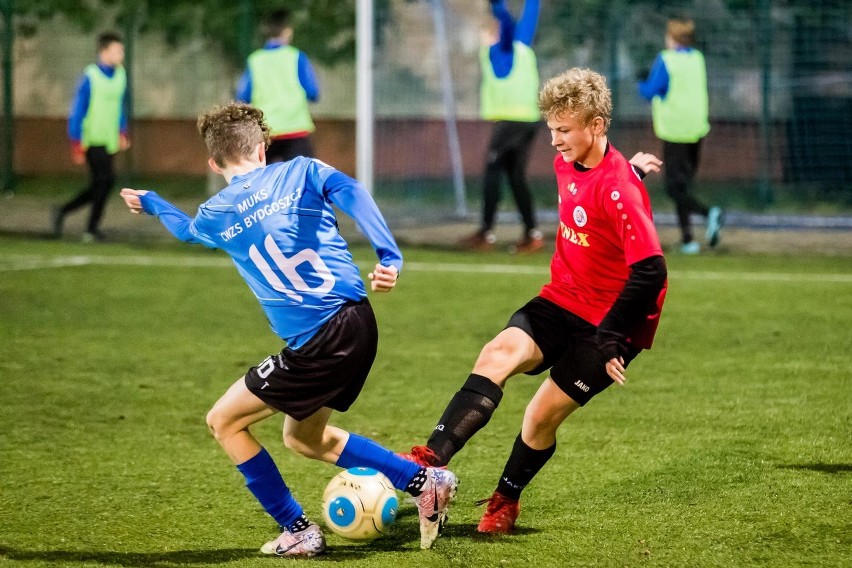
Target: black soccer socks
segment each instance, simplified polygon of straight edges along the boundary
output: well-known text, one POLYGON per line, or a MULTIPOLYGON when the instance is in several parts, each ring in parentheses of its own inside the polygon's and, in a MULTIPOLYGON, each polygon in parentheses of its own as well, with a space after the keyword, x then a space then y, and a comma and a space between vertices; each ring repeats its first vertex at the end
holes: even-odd
POLYGON ((426 467, 421 467, 405 488, 404 491, 414 497, 418 497, 423 492, 423 488, 428 478, 428 473, 426 467))
POLYGON ((520 433, 515 441, 510 455, 504 469, 497 487, 497 491, 509 499, 518 500, 523 490, 551 457, 555 454, 556 446, 555 442, 551 447, 541 450, 535 450, 524 443, 520 433))
POLYGON ((427 442, 427 446, 435 453, 439 461, 436 466, 445 466, 474 434, 487 424, 503 395, 502 389, 490 380, 480 375, 471 374, 462 387, 452 398, 427 442))

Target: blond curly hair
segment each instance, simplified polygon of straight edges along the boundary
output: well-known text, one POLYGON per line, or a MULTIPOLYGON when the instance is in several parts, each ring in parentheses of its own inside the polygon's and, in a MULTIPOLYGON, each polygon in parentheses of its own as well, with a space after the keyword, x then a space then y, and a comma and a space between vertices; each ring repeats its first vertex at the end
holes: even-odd
POLYGON ((604 121, 604 133, 608 130, 611 121, 612 107, 612 101, 611 92, 603 76, 589 69, 572 68, 547 81, 539 95, 539 108, 545 119, 557 118, 566 114, 576 117, 583 125, 587 125, 596 117, 601 117, 604 121))
POLYGON ((251 157, 258 143, 264 143, 264 148, 269 146, 269 128, 265 121, 261 110, 248 104, 232 102, 224 106, 213 108, 199 117, 197 124, 198 130, 205 142, 209 154, 219 167, 224 167, 227 162, 236 162, 243 158, 251 157))

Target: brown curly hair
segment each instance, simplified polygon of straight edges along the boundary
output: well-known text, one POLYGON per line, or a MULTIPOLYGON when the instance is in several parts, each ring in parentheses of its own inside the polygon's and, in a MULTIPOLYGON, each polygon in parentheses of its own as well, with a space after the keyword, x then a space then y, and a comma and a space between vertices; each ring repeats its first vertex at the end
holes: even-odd
POLYGON ((610 91, 603 76, 589 69, 572 68, 547 81, 539 95, 539 108, 545 119, 555 118, 566 113, 572 115, 584 125, 588 125, 595 117, 601 117, 604 121, 604 133, 608 130, 610 124, 612 111, 612 99, 610 91))
POLYGON ((209 154, 219 167, 224 167, 227 162, 236 162, 243 158, 251 157, 258 143, 264 143, 264 148, 269 146, 269 128, 264 120, 262 111, 248 104, 231 102, 223 107, 215 107, 199 117, 197 124, 198 130, 205 142, 209 154))

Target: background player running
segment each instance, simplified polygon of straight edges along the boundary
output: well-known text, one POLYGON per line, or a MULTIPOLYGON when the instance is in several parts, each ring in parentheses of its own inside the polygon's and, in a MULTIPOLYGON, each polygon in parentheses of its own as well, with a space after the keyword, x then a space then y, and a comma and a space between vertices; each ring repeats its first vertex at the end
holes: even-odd
POLYGON ((694 240, 690 218, 692 213, 697 213, 707 218, 706 241, 710 247, 718 246, 723 220, 723 212, 719 206, 707 207, 692 192, 694 179, 699 165, 702 141, 710 129, 706 63, 703 55, 695 46, 695 24, 691 18, 673 17, 668 20, 665 38, 666 49, 658 54, 649 75, 639 85, 639 94, 652 102, 653 126, 656 134, 663 142, 663 158, 666 164, 665 178, 665 190, 674 201, 682 238, 680 253, 692 255, 700 252, 700 244, 694 240))
MULTIPOLYGON (((558 153, 555 159, 560 220, 551 267, 551 280, 532 301, 513 314, 506 328, 483 348, 467 381, 451 400, 426 445, 413 447, 410 456, 425 465, 444 466, 489 419, 503 396, 504 383, 517 373, 537 374, 550 368, 550 376, 545 379, 525 410, 522 427, 477 530, 487 533, 511 532, 519 513, 521 492, 556 451, 556 429, 572 413, 614 382, 624 384, 627 364, 652 343, 665 295, 667 272, 645 188, 630 164, 606 139, 612 108, 610 92, 602 76, 589 70, 574 68, 550 80, 541 91, 539 103, 558 153)), ((660 161, 648 154, 637 154, 632 161, 644 171, 659 171, 660 161)))
POLYGON ((376 323, 361 277, 343 238, 339 235, 332 203, 353 218, 374 247, 380 261, 369 275, 374 292, 387 292, 394 288, 403 258, 374 201, 358 182, 320 161, 301 157, 288 162, 264 165, 268 131, 262 111, 245 104, 232 103, 208 112, 199 119, 199 130, 209 149, 209 167, 226 178, 228 186, 199 207, 196 217, 192 219, 153 192, 123 189, 121 194, 132 212, 156 215, 170 232, 183 241, 226 251, 260 303, 275 333, 288 344, 281 352, 265 359, 233 384, 208 413, 207 422, 213 435, 246 479, 246 485, 270 515, 285 529, 278 538, 262 546, 263 553, 287 556, 312 556, 325 550, 325 541, 319 526, 309 521, 286 485, 270 455, 253 436, 248 427, 279 412, 284 412, 284 445, 300 454, 346 468, 360 466, 378 469, 398 488, 412 494, 420 512, 421 547, 428 548, 434 543, 456 489, 456 478, 451 472, 423 467, 396 455, 368 439, 326 424, 333 410, 346 411, 359 395, 375 357, 378 337, 376 323))
POLYGON ((77 165, 88 164, 90 177, 88 186, 69 201, 53 210, 52 222, 54 236, 59 239, 62 235, 65 216, 90 203, 89 219, 83 237, 84 242, 102 241, 106 237, 99 229, 108 198, 114 187, 115 180, 114 155, 130 147, 126 109, 128 92, 126 72, 123 63, 125 54, 123 41, 119 35, 108 32, 99 35, 97 62, 87 66, 78 84, 71 107, 68 124, 72 161, 77 165))

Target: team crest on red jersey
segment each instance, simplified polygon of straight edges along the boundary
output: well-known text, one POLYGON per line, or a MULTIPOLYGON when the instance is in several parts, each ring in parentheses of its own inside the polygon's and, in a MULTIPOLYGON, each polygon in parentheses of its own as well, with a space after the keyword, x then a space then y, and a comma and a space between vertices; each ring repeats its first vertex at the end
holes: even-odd
POLYGON ((573 212, 573 217, 575 222, 578 227, 583 227, 587 222, 588 218, 586 213, 582 206, 577 205, 573 212))

